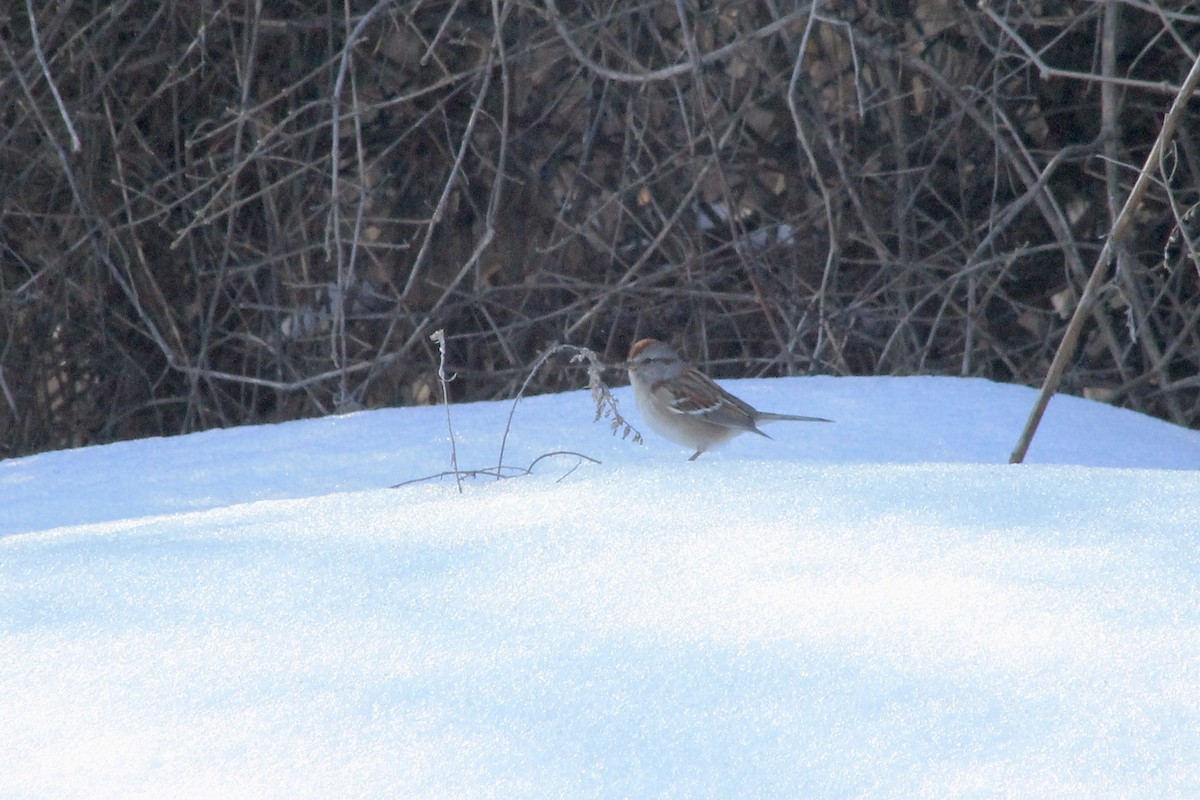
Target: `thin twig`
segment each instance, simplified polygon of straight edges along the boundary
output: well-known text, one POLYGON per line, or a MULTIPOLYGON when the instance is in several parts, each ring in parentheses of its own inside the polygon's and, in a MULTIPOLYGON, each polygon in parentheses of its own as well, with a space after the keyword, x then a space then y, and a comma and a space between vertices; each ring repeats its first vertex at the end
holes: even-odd
POLYGON ((430 339, 437 343, 439 350, 439 357, 438 376, 443 396, 443 402, 445 409, 451 449, 451 467, 456 477, 456 481, 459 493, 462 494, 462 484, 457 460, 456 443, 452 423, 448 392, 448 381, 445 371, 445 337, 443 329, 439 329, 430 335, 430 339))
POLYGON ((36 17, 33 7, 32 0, 26 0, 26 8, 28 14, 33 48, 38 62, 56 103, 61 118, 70 136, 72 152, 78 153, 82 150, 81 142, 63 100, 50 72, 40 41, 36 17))
POLYGON ((573 456, 580 460, 569 471, 560 476, 556 482, 560 482, 577 470, 580 462, 586 461, 595 464, 602 464, 599 460, 583 454, 572 451, 552 451, 541 455, 536 458, 526 467, 487 468, 463 471, 459 470, 445 471, 433 475, 407 480, 391 486, 390 488, 397 488, 438 479, 453 475, 459 483, 459 492, 461 493, 461 479, 466 478, 488 477, 498 480, 507 478, 531 475, 535 466, 547 458, 563 456, 573 456))
POLYGON ((527 375, 511 405, 501 443, 496 471, 501 472, 505 468, 503 461, 508 436, 510 432, 516 408, 533 378, 545 362, 554 354, 563 351, 570 351, 575 353, 571 363, 587 360, 588 364, 589 388, 596 406, 595 422, 611 415, 613 419, 611 426, 614 433, 623 430, 623 439, 632 435, 634 443, 642 443, 641 434, 620 415, 616 399, 601 378, 602 372, 608 367, 601 362, 598 355, 588 348, 560 343, 546 350, 529 370, 527 375))

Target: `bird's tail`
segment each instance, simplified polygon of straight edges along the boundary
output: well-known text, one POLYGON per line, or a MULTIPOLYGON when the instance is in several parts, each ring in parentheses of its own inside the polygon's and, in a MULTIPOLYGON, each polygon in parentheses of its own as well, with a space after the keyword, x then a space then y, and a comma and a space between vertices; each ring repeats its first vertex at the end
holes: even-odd
POLYGON ((819 422, 832 423, 833 420, 817 417, 780 414, 765 412, 759 412, 758 416, 756 421, 761 422, 788 421, 819 422))

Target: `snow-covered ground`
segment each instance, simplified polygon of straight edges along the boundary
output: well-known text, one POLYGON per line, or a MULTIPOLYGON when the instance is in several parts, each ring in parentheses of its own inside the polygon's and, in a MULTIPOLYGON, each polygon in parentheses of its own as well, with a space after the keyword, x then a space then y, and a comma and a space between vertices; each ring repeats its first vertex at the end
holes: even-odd
MULTIPOLYGON (((450 467, 444 408, 403 409, 82 449, 0 462, 0 798, 373 797, 1200 798, 1200 433, 1072 397, 1054 399, 1024 467, 1005 464, 1034 399, 1032 390, 981 381, 931 378, 794 378, 724 384, 763 409, 832 417, 836 425, 777 424, 688 464, 687 453, 648 432, 644 447, 610 435, 584 392, 528 399, 517 407, 504 463, 523 467, 545 452, 569 449, 602 461, 548 457, 525 477, 430 482, 387 488, 450 467)), ((455 405, 452 410, 461 468, 494 468, 510 404, 455 405)), ((640 423, 627 389, 620 390, 623 413, 640 423)))

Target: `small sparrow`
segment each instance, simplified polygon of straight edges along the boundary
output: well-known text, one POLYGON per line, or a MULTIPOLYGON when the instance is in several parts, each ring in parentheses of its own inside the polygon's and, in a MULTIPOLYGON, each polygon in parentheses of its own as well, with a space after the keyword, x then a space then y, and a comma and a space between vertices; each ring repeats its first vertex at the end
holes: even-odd
POLYGON ((777 421, 833 422, 822 418, 761 412, 726 391, 696 369, 684 363, 673 348, 657 339, 641 339, 632 346, 626 363, 637 406, 643 418, 654 431, 670 441, 696 450, 688 460, 694 460, 707 450, 745 432, 768 436, 758 428, 758 424, 777 421))

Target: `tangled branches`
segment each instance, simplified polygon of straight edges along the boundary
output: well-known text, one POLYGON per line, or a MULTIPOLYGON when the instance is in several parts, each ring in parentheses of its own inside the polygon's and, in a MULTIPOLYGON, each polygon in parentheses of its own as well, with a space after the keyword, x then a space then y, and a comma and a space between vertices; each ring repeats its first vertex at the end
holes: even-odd
MULTIPOLYGON (((841 0, 820 3, 532 0, 313 3, 308 0, 66 0, 0 12, 0 332, 0 454, 438 399, 432 330, 447 329, 447 360, 463 399, 513 396, 535 353, 564 338, 612 360, 641 335, 674 338, 717 374, 937 372, 1040 384, 1095 259, 1184 76, 1200 51, 1200 5, 1140 0, 974 5, 927 0, 879 5, 841 0)), ((1194 102, 1170 142, 1110 281, 1086 319, 1080 353, 1064 374, 1064 388, 1200 426, 1200 260, 1196 256, 1200 142, 1194 102)), ((575 385, 579 376, 555 369, 529 388, 543 392, 575 385)))

